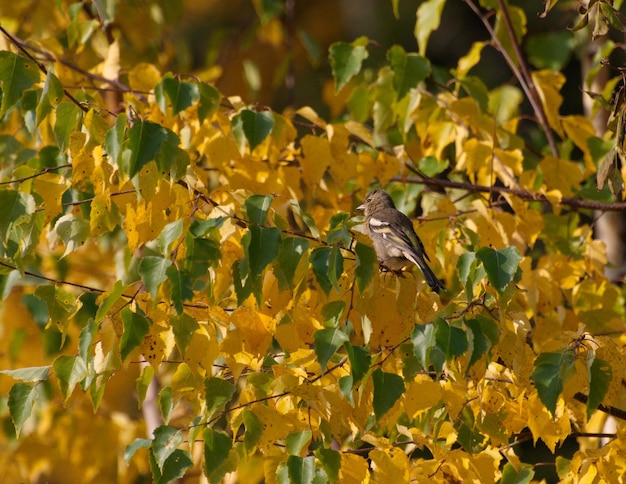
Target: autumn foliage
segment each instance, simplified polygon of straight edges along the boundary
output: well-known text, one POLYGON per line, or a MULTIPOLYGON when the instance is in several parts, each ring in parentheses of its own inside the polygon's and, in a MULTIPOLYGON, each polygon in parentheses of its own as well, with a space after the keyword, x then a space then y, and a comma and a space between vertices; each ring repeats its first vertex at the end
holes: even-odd
MULTIPOLYGON (((330 76, 323 79, 323 98, 330 114, 305 104, 278 109, 252 102, 246 93, 225 96, 215 82, 226 67, 216 65, 193 76, 171 70, 175 50, 163 19, 176 2, 16 2, 0 14, 0 333, 0 474, 2 482, 222 482, 530 482, 541 470, 519 447, 525 441, 547 446, 552 472, 564 482, 613 482, 626 472, 625 319, 623 286, 607 279, 605 246, 593 234, 594 217, 626 208, 621 196, 625 176, 621 77, 609 78, 602 93, 580 87, 595 104, 590 112, 562 115, 564 64, 531 43, 524 10, 505 1, 463 2, 483 21, 487 40, 473 44, 452 70, 433 65, 425 55, 429 38, 438 28, 445 0, 426 0, 417 9, 414 52, 397 45, 381 45, 365 37, 334 41, 327 52, 330 76), (361 215, 355 210, 371 187, 384 187, 414 223, 436 274, 447 286, 440 294, 430 291, 419 271, 398 276, 380 271, 370 242, 360 229, 361 215), (494 47, 514 76, 505 85, 489 86, 473 72, 485 50, 494 47), (591 121, 603 108, 608 115, 602 132, 591 121), (618 420, 616 432, 602 431, 607 414, 618 420), (576 444, 572 453, 561 452, 567 438, 576 444)), ((597 0, 570 27, 600 44, 605 58, 617 47, 606 37, 622 20, 613 2, 597 0)), ((252 38, 281 47, 291 43, 287 2, 254 2, 259 19, 252 38)), ((598 56, 586 82, 592 82, 606 63, 598 56)), ((546 1, 545 17, 562 7, 546 1)), ((399 15, 398 0, 388 6, 399 15)))

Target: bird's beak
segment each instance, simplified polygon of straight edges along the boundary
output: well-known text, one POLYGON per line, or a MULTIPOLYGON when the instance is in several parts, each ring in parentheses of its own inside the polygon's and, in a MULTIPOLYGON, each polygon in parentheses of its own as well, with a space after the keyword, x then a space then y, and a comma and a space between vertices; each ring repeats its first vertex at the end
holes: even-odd
POLYGON ((362 204, 360 205, 355 209, 360 210, 365 210, 365 204, 362 204))

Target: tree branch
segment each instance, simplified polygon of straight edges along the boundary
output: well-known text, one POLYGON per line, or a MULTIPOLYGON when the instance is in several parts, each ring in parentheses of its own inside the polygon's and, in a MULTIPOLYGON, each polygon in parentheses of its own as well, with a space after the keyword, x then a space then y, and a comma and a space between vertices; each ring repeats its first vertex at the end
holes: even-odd
POLYGON ((525 63, 525 59, 518 44, 514 29, 505 6, 503 0, 497 0, 506 27, 508 32, 519 63, 519 68, 508 53, 498 38, 493 28, 487 19, 480 11, 472 0, 463 0, 480 19, 491 37, 494 45, 504 58, 508 65, 519 82, 537 117, 537 119, 545 135, 553 155, 558 157, 558 149, 552 132, 549 126, 544 109, 531 76, 525 63))
MULTIPOLYGON (((491 187, 462 182, 458 182, 442 179, 431 178, 419 175, 410 177, 394 176, 392 180, 438 187, 442 188, 459 189, 479 193, 487 193, 510 194, 527 201, 533 201, 551 204, 553 203, 544 195, 540 193, 535 193, 524 190, 498 186, 491 187)), ((617 211, 626 211, 626 202, 601 202, 586 200, 570 197, 562 197, 560 201, 560 205, 564 205, 579 209, 586 209, 597 210, 602 212, 617 211)))

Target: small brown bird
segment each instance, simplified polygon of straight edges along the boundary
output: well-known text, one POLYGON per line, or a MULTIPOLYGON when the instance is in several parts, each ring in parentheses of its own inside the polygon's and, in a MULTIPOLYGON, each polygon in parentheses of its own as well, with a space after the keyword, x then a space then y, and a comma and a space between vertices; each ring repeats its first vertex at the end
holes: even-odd
POLYGON ((403 213, 397 210, 391 197, 384 190, 376 189, 368 194, 363 204, 356 208, 364 211, 365 219, 364 224, 366 234, 371 238, 381 269, 398 273, 412 263, 419 267, 424 276, 427 283, 433 290, 438 291, 445 288, 443 284, 432 271, 425 261, 428 260, 422 243, 415 232, 411 220, 403 213))

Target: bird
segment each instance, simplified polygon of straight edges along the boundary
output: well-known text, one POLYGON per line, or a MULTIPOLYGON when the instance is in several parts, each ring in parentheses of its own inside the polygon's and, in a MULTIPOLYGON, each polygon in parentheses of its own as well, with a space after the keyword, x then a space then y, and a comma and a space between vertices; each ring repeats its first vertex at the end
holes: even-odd
POLYGON ((445 289, 444 285, 436 276, 425 261, 430 260, 425 252, 423 244, 415 232, 412 221, 402 212, 396 209, 394 202, 390 195, 382 189, 375 189, 368 194, 363 203, 356 208, 363 211, 365 218, 364 223, 365 233, 370 237, 377 255, 380 269, 398 274, 413 262, 422 272, 428 285, 435 291, 445 289))

